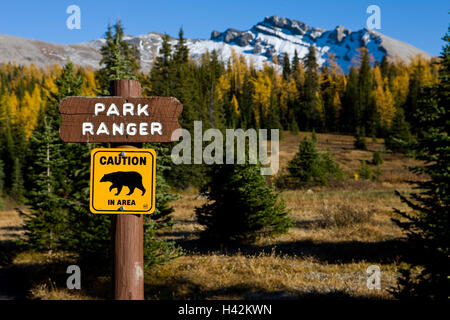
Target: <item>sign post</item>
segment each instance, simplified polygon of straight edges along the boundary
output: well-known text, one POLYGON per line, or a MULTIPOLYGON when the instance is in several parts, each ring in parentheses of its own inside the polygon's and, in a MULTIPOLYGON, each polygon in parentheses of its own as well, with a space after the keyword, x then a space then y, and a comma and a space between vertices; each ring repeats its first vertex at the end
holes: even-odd
POLYGON ((170 142, 179 138, 171 135, 179 127, 178 118, 182 110, 182 104, 174 97, 142 97, 140 83, 135 80, 114 80, 111 86, 112 97, 67 97, 60 102, 59 108, 62 118, 59 137, 66 142, 112 142, 116 149, 95 149, 91 156, 91 192, 90 207, 92 212, 112 214, 112 229, 114 245, 114 295, 116 300, 144 300, 143 214, 153 212, 155 208, 155 194, 156 154, 151 149, 138 149, 142 142, 170 142), (111 159, 105 154, 109 152, 113 155, 111 159), (110 166, 110 170, 103 168, 110 166))

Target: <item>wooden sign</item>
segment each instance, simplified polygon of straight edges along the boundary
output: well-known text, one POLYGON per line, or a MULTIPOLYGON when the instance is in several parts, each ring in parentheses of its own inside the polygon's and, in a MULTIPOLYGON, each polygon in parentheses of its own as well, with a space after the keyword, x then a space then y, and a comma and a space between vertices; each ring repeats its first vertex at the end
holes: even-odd
POLYGON ((182 105, 175 97, 122 97, 115 96, 111 97, 66 97, 59 103, 59 109, 62 119, 60 130, 60 137, 65 142, 127 142, 131 143, 142 142, 169 142, 178 140, 179 135, 172 140, 172 134, 176 129, 181 128, 178 122, 178 118, 182 111, 182 105))
POLYGON ((97 214, 149 214, 154 212, 155 208, 156 152, 152 149, 108 148, 99 148, 91 150, 91 173, 90 196, 90 212, 97 214))

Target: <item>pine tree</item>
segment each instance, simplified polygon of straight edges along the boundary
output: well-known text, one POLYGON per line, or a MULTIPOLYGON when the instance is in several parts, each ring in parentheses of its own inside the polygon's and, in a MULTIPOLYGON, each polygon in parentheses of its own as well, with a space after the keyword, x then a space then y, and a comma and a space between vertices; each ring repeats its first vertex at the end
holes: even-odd
POLYGON ((61 71, 61 72, 55 80, 54 83, 56 87, 56 91, 50 93, 49 99, 47 102, 46 107, 44 112, 48 117, 50 122, 57 131, 59 127, 61 119, 58 108, 56 107, 62 99, 68 96, 75 96, 81 94, 83 83, 83 79, 80 73, 75 72, 74 65, 69 58, 61 71))
POLYGON ((391 69, 391 65, 388 59, 387 55, 384 55, 381 61, 380 68, 381 73, 383 77, 383 78, 388 77, 389 77, 390 74, 389 73, 391 69))
POLYGON ((319 153, 316 146, 317 139, 314 134, 311 138, 305 137, 303 141, 299 144, 299 150, 294 157, 288 164, 289 177, 293 180, 293 186, 302 186, 327 185, 333 179, 339 179, 342 175, 341 170, 329 153, 319 153))
POLYGON ((283 56, 283 69, 282 74, 283 72, 283 77, 287 82, 291 73, 291 69, 289 56, 288 53, 285 53, 283 56))
MULTIPOLYGON (((195 108, 198 108, 200 103, 196 103, 196 97, 194 83, 196 82, 190 69, 188 57, 189 57, 189 50, 186 44, 184 37, 183 29, 180 29, 178 41, 176 45, 172 60, 169 64, 169 68, 173 69, 168 74, 172 88, 171 89, 171 95, 177 98, 183 105, 183 112, 180 121, 182 127, 189 130, 193 129, 193 120, 201 120, 200 112, 197 112, 197 118, 194 114, 195 112, 195 108)), ((154 67, 159 67, 159 64, 154 67)))
POLYGON ((2 143, 0 146, 1 155, 1 159, 3 159, 4 165, 4 171, 5 175, 4 180, 4 187, 7 192, 9 192, 13 183, 13 177, 15 158, 17 157, 16 146, 14 141, 10 122, 7 114, 6 124, 3 130, 2 135, 2 140, 1 138, 2 143))
POLYGON ((310 46, 308 54, 306 57, 305 64, 306 72, 303 93, 304 94, 303 99, 304 100, 301 114, 299 118, 305 121, 305 129, 308 130, 316 129, 321 130, 322 128, 322 122, 320 113, 321 107, 320 93, 318 71, 318 67, 316 55, 316 51, 314 46, 310 46))
POLYGON ((63 248, 67 250, 74 249, 71 245, 73 235, 79 233, 71 228, 73 224, 69 220, 78 218, 69 214, 67 207, 70 188, 74 181, 72 175, 82 166, 86 166, 86 162, 75 165, 67 160, 73 157, 79 159, 79 155, 71 152, 70 144, 63 144, 59 137, 59 127, 60 117, 56 107, 63 97, 80 94, 83 80, 75 74, 73 65, 69 60, 55 81, 58 90, 50 95, 39 125, 32 134, 26 158, 27 175, 25 179, 28 191, 27 200, 31 213, 27 214, 22 211, 18 211, 25 216, 25 227, 28 238, 27 242, 30 247, 40 250, 53 250, 63 248), (68 166, 73 170, 67 171, 68 166))
POLYGON ((27 169, 28 174, 27 179, 31 181, 32 188, 30 188, 27 194, 27 203, 30 207, 31 213, 26 213, 19 211, 24 217, 26 234, 28 239, 27 244, 32 248, 40 250, 52 250, 61 249, 65 243, 65 238, 68 234, 67 212, 63 208, 65 200, 59 192, 61 185, 58 184, 58 170, 64 170, 66 167, 66 163, 61 153, 58 132, 53 129, 52 125, 46 117, 40 130, 36 130, 31 137, 30 146, 30 164, 27 169))
POLYGON ((382 164, 383 162, 383 160, 380 152, 378 151, 376 151, 373 153, 372 164, 377 165, 377 166, 382 164))
POLYGON ((361 178, 369 180, 372 179, 372 172, 370 168, 370 167, 365 160, 362 160, 360 164, 359 173, 359 175, 361 178))
POLYGON ((170 193, 170 187, 167 183, 164 177, 164 173, 169 170, 171 161, 169 153, 169 148, 158 144, 150 144, 143 147, 154 149, 157 154, 157 161, 156 190, 155 198, 156 202, 155 212, 151 215, 144 216, 144 261, 145 269, 153 265, 162 264, 169 260, 177 257, 183 254, 182 250, 172 241, 161 239, 157 239, 156 234, 157 230, 164 228, 173 226, 172 213, 174 210, 169 203, 176 200, 180 197, 170 193))
POLYGON ((111 80, 126 79, 137 79, 137 74, 139 70, 139 52, 137 48, 129 44, 123 40, 124 34, 124 30, 121 21, 117 21, 114 26, 108 25, 105 35, 105 43, 100 50, 102 57, 99 64, 103 67, 95 74, 105 95, 109 95, 109 85, 111 80))
POLYGON ((173 91, 173 74, 172 49, 170 43, 170 38, 166 33, 162 38, 162 43, 161 48, 159 54, 151 71, 150 78, 152 89, 152 94, 160 96, 171 96, 173 91))
POLYGON ((64 204, 64 209, 71 214, 68 215, 68 224, 70 227, 68 231, 68 238, 65 244, 67 250, 78 253, 80 265, 89 265, 91 272, 104 272, 109 268, 112 255, 111 236, 111 217, 108 215, 98 215, 90 213, 89 204, 90 166, 86 165, 90 161, 91 155, 91 149, 97 146, 90 144, 85 144, 75 143, 73 144, 67 144, 65 155, 67 163, 67 167, 73 168, 68 177, 70 184, 66 186, 67 200, 64 204))
POLYGON ((425 87, 419 99, 416 120, 419 125, 420 131, 417 143, 413 146, 418 159, 424 161, 424 165, 413 168, 413 172, 424 175, 428 179, 416 181, 418 192, 408 197, 399 194, 401 198, 413 211, 409 213, 395 210, 405 221, 393 220, 407 232, 407 238, 411 254, 402 258, 408 264, 400 269, 401 277, 394 292, 398 298, 417 298, 431 300, 440 300, 448 302, 449 293, 449 272, 450 268, 449 255, 450 234, 448 230, 449 222, 450 195, 449 197, 450 156, 448 128, 450 124, 448 112, 450 87, 450 27, 444 38, 446 43, 442 51, 439 74, 439 83, 433 86, 425 87))
POLYGON ((293 118, 289 128, 290 131, 295 134, 299 133, 299 127, 295 119, 296 118, 293 118))
POLYGON ((294 73, 297 69, 298 67, 299 69, 300 62, 300 58, 299 58, 297 50, 294 51, 294 56, 292 60, 292 65, 291 72, 294 73))
POLYGON ((359 106, 358 76, 357 71, 355 67, 351 67, 349 73, 347 77, 347 87, 346 85, 342 106, 342 112, 340 116, 340 128, 345 132, 354 133, 356 128, 361 121, 361 114, 359 106))
POLYGON ((408 91, 407 98, 403 107, 405 111, 405 117, 408 123, 414 124, 413 128, 417 126, 416 118, 414 116, 419 106, 418 105, 419 96, 423 93, 424 83, 423 79, 424 75, 424 66, 419 58, 417 65, 412 65, 412 71, 409 78, 409 86, 408 91))
POLYGON ((385 139, 385 144, 386 148, 394 152, 400 152, 405 153, 410 149, 410 145, 412 141, 412 138, 410 130, 410 125, 406 122, 403 110, 399 107, 396 112, 395 116, 388 131, 387 135, 385 139))
POLYGON ((356 130, 354 145, 356 149, 363 150, 367 150, 367 145, 365 137, 365 131, 364 127, 357 127, 356 130))
POLYGON ((373 89, 373 77, 372 72, 370 66, 370 58, 369 53, 367 48, 364 47, 359 50, 361 57, 361 65, 359 70, 358 87, 359 91, 358 100, 358 110, 356 110, 356 124, 359 126, 364 127, 366 131, 369 135, 374 136, 376 133, 377 115, 372 93, 373 89))
POLYGON ((260 173, 260 165, 247 164, 221 165, 215 165, 210 168, 210 179, 202 186, 202 194, 207 197, 208 202, 202 206, 195 209, 198 222, 206 228, 200 236, 204 241, 211 243, 229 245, 250 244, 265 236, 271 236, 287 232, 292 223, 291 219, 287 217, 288 213, 283 202, 271 187, 266 186, 266 181, 260 173))

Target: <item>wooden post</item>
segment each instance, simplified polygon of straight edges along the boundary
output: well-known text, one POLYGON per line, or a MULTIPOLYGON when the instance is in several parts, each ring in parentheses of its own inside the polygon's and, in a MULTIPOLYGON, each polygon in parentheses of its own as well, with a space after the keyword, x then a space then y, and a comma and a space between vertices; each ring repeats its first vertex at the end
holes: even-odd
MULTIPOLYGON (((116 300, 144 300, 144 259, 143 254, 144 250, 143 245, 144 240, 143 231, 143 215, 118 214, 113 216, 112 222, 112 226, 114 241, 114 294, 116 300)), ((133 80, 114 80, 111 85, 111 94, 115 96, 130 97, 142 97, 140 82, 133 80)), ((128 145, 116 146, 122 148, 137 148, 136 146, 128 145)))

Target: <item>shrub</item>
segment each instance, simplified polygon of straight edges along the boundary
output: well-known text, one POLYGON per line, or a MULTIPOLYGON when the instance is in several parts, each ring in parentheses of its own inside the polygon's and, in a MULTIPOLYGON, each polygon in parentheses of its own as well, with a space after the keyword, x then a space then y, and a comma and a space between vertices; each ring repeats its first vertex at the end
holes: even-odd
POLYGON ((360 129, 358 126, 356 129, 356 131, 354 145, 356 149, 363 150, 367 150, 367 146, 365 138, 364 139, 365 133, 364 128, 360 129))
POLYGON ((289 178, 283 178, 284 183, 292 184, 296 186, 328 185, 331 179, 338 179, 342 177, 342 172, 339 166, 335 162, 332 156, 328 153, 320 153, 317 151, 316 144, 313 138, 306 137, 299 145, 299 150, 292 160, 289 162, 288 166, 289 178))
POLYGON ((383 160, 380 152, 379 151, 375 151, 373 155, 372 162, 372 164, 377 165, 377 166, 382 164, 383 162, 383 160))
POLYGON ((370 180, 372 177, 372 172, 370 168, 370 167, 365 160, 362 160, 360 166, 359 171, 359 175, 361 178, 370 180))
POLYGON ((371 220, 375 210, 369 207, 355 206, 352 202, 351 204, 344 202, 345 203, 325 204, 319 209, 319 213, 322 218, 320 222, 320 225, 325 228, 331 228, 335 227, 339 228, 352 226, 356 224, 360 224, 369 222, 371 220))
POLYGON ((297 123, 295 120, 296 119, 293 119, 289 127, 289 128, 292 133, 296 134, 300 131, 297 123))

